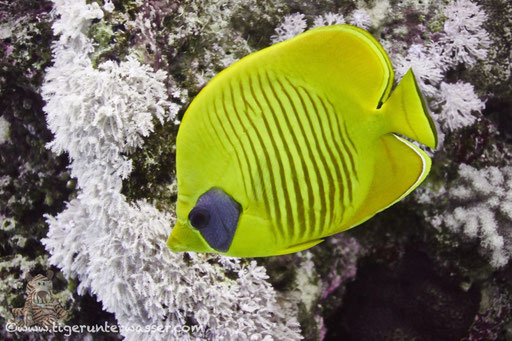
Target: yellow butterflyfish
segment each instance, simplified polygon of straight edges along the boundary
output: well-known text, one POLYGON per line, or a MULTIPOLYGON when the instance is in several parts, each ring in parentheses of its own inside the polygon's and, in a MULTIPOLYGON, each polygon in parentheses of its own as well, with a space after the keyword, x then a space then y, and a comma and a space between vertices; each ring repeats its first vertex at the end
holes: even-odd
POLYGON ((178 132, 176 161, 178 190, 177 221, 168 240, 170 250, 216 253, 232 256, 249 257, 277 255, 301 251, 320 243, 324 238, 360 224, 403 198, 419 185, 429 173, 431 161, 428 155, 401 135, 433 148, 437 146, 437 133, 411 69, 391 93, 394 75, 389 58, 383 48, 368 32, 350 25, 335 25, 310 30, 291 39, 246 56, 214 77, 194 99, 185 114, 178 132))

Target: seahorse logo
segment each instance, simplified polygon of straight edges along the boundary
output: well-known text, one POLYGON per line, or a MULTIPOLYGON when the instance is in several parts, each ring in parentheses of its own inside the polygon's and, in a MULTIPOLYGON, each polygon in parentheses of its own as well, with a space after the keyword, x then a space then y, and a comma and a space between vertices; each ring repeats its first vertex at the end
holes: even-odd
POLYGON ((26 288, 27 297, 23 308, 15 308, 11 310, 15 318, 9 321, 9 323, 14 323, 19 326, 31 327, 37 325, 48 328, 54 325, 63 325, 69 314, 54 297, 52 280, 54 273, 48 269, 46 276, 39 274, 34 277, 27 273, 26 278, 28 282, 26 288))

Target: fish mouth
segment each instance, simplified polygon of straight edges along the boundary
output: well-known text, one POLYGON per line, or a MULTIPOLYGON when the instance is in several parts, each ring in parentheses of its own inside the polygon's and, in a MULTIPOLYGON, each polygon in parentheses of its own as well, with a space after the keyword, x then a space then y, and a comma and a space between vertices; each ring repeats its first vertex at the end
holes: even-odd
POLYGON ((170 235, 167 241, 167 245, 171 251, 176 252, 184 252, 188 251, 199 252, 214 252, 206 243, 199 233, 199 232, 194 230, 187 225, 177 221, 176 225, 174 226, 170 235))
POLYGON ((182 252, 189 251, 185 245, 183 245, 175 235, 171 233, 167 241, 167 245, 170 249, 171 251, 176 252, 182 252))
POLYGON ((185 245, 184 245, 180 242, 179 233, 175 232, 183 228, 183 222, 179 219, 178 219, 173 227, 169 236, 166 243, 170 250, 174 252, 179 252, 188 251, 185 245))

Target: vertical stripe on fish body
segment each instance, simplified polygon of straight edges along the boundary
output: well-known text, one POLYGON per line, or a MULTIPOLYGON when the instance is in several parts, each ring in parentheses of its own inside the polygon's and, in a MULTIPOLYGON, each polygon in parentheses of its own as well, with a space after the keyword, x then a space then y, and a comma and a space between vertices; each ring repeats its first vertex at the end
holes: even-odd
POLYGON ((315 245, 325 237, 355 226, 402 198, 422 181, 430 169, 430 160, 426 154, 407 141, 392 133, 399 133, 433 147, 436 143, 436 133, 411 71, 389 97, 394 74, 384 49, 366 32, 348 25, 338 25, 314 30, 246 57, 220 73, 207 85, 190 105, 180 127, 177 144, 178 198, 177 210, 178 222, 168 242, 171 249, 178 251, 216 252, 236 256, 263 256, 295 252, 315 245), (191 225, 191 219, 201 222, 200 227, 191 225))

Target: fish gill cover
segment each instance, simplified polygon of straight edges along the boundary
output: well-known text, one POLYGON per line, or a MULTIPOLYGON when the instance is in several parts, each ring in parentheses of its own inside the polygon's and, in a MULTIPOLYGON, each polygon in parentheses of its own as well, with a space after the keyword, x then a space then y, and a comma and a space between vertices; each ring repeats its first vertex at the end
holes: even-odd
MULTIPOLYGON (((90 315, 128 327, 157 325, 170 326, 166 332, 138 333, 125 329, 121 336, 128 339, 283 340, 336 340, 341 334, 344 338, 385 337, 393 339, 449 339, 455 337, 492 340, 510 338, 510 259, 512 255, 510 143, 511 85, 512 4, 498 0, 347 2, 324 0, 301 2, 289 0, 151 1, 44 1, 37 4, 21 0, 0 8, 0 99, 0 154, 1 290, 0 314, 5 321, 11 318, 11 308, 23 307, 23 279, 27 273, 43 272, 51 265, 60 272, 54 287, 74 323, 93 320, 90 315), (173 254, 164 243, 174 223, 176 194, 174 148, 177 126, 188 104, 213 76, 244 56, 317 26, 347 23, 369 30, 391 57, 397 82, 412 68, 439 129, 440 145, 437 151, 425 149, 434 158, 431 175, 414 195, 357 229, 344 233, 309 251, 254 261, 191 253, 173 254), (88 295, 93 295, 110 316, 89 305, 88 295), (420 321, 429 319, 429 331, 420 321)), ((10 340, 24 335, 3 332, 2 337, 10 340)), ((45 339, 48 335, 32 332, 31 338, 45 339)))

